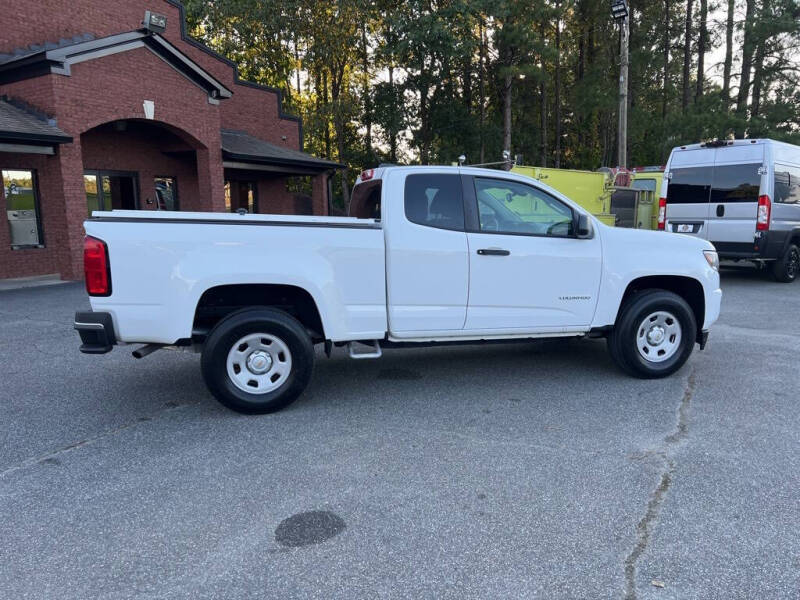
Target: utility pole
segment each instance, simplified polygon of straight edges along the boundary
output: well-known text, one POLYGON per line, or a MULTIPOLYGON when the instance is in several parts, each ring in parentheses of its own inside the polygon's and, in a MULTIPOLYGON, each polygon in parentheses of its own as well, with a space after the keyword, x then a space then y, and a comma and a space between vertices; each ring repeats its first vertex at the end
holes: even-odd
POLYGON ((619 89, 619 107, 618 112, 619 116, 618 131, 618 167, 627 167, 627 127, 628 85, 629 47, 629 12, 626 0, 612 0, 612 16, 620 25, 620 66, 619 89))

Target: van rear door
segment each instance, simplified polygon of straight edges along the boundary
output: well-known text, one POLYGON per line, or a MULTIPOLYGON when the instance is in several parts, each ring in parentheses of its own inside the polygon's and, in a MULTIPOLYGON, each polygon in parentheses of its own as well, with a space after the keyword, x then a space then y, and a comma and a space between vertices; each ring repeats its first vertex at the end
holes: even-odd
POLYGON ((707 224, 709 216, 709 202, 715 158, 715 150, 710 148, 697 148, 699 149, 673 150, 668 167, 668 178, 666 201, 666 222, 665 229, 668 231, 693 235, 707 239, 707 224))
POLYGON ((743 144, 717 148, 710 200, 708 228, 708 238, 722 253, 739 252, 752 252, 756 225, 757 208, 762 179, 761 171, 764 161, 764 144, 743 144))

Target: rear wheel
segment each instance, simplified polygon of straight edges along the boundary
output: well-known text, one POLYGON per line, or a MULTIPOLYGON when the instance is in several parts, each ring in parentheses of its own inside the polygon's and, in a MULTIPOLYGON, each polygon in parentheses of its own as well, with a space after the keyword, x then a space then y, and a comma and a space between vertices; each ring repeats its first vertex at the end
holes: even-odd
POLYGON ((222 404, 238 412, 253 414, 262 414, 277 411, 293 402, 306 388, 312 373, 314 356, 312 342, 302 325, 291 316, 281 311, 267 308, 240 310, 219 322, 209 334, 202 353, 201 368, 207 387, 222 404))
POLYGON ((665 290, 645 290, 630 296, 622 307, 616 323, 608 339, 608 345, 613 360, 626 372, 637 377, 648 378, 665 377, 675 372, 686 362, 694 347, 697 330, 696 320, 692 310, 685 300, 676 294, 665 290))
POLYGON ((789 283, 794 282, 800 272, 800 250, 796 244, 790 244, 783 256, 774 262, 772 266, 772 275, 778 282, 789 283))

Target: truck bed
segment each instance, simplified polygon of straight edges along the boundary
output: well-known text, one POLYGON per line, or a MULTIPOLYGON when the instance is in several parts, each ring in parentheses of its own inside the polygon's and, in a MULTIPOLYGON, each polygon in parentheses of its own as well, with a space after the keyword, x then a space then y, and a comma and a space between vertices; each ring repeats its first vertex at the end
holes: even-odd
POLYGON ((381 224, 375 220, 335 217, 180 212, 96 211, 85 224, 86 234, 106 242, 111 266, 112 294, 107 297, 92 297, 92 310, 109 312, 112 316, 118 341, 126 342, 146 341, 169 344, 191 337, 196 307, 203 293, 212 288, 229 285, 265 283, 296 286, 308 291, 319 307, 326 337, 332 341, 383 338, 387 330, 384 240, 381 224))

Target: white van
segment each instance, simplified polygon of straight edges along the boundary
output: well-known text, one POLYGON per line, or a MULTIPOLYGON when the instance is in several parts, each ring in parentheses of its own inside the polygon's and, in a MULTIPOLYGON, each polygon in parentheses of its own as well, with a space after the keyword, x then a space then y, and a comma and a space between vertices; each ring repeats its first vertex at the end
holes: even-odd
POLYGON ((800 147, 767 139, 728 140, 683 146, 674 148, 667 163, 659 201, 658 229, 697 236, 712 242, 723 259, 748 260, 768 265, 777 281, 793 282, 800 273, 800 147))

